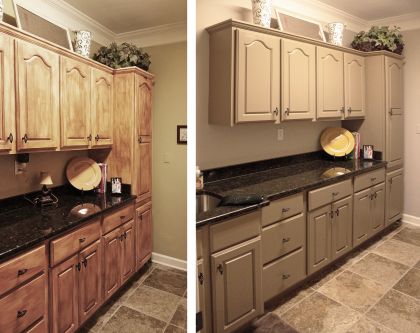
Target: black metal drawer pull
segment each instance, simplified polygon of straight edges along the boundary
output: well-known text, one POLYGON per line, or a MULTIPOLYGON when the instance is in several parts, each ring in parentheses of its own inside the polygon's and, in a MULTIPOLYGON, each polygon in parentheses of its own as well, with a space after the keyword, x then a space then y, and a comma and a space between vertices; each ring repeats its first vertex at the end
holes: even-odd
POLYGON ((25 268, 23 269, 19 269, 17 275, 18 273, 18 277, 19 276, 23 275, 29 270, 25 268))
POLYGON ((223 268, 222 264, 219 264, 217 267, 217 270, 221 273, 219 274, 223 275, 223 268))
POLYGON ((289 211, 291 209, 289 208, 282 208, 282 213, 285 213, 289 211))
POLYGON ((204 275, 201 271, 198 275, 198 278, 200 285, 203 285, 204 279, 204 275))
POLYGON ((282 243, 286 243, 290 241, 290 237, 286 237, 285 238, 284 237, 282 241, 284 242, 282 243))
POLYGON ((25 143, 29 142, 28 141, 28 136, 26 133, 23 138, 22 136, 22 141, 25 143))
POLYGON ((7 141, 5 142, 10 141, 10 143, 13 143, 13 135, 14 134, 10 133, 6 140, 7 141))
POLYGON ((88 262, 86 258, 85 257, 82 261, 82 263, 86 269, 88 262))
POLYGON ((286 280, 286 278, 287 280, 290 276, 291 275, 286 273, 282 275, 282 279, 286 280))
POLYGON ((81 266, 80 261, 79 263, 74 266, 78 269, 76 270, 80 271, 81 270, 81 266))
POLYGON ((27 311, 28 310, 19 310, 17 313, 17 318, 20 318, 26 315, 27 311))
POLYGON ((82 243, 86 241, 86 238, 84 237, 82 238, 81 239, 80 237, 79 242, 82 243))

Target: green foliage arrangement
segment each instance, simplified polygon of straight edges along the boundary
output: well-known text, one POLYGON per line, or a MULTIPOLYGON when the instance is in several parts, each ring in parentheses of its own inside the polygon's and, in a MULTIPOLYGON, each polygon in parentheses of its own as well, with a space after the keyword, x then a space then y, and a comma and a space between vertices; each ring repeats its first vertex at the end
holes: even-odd
POLYGON ((123 43, 119 45, 115 43, 111 43, 108 47, 103 46, 93 55, 93 59, 99 62, 115 69, 125 67, 136 66, 147 71, 151 63, 149 55, 133 44, 127 43, 123 43))
POLYGON ((399 27, 389 28, 389 26, 372 26, 368 32, 362 31, 357 34, 352 42, 351 46, 355 49, 367 52, 370 51, 387 50, 401 55, 404 47, 404 42, 401 35, 399 27))

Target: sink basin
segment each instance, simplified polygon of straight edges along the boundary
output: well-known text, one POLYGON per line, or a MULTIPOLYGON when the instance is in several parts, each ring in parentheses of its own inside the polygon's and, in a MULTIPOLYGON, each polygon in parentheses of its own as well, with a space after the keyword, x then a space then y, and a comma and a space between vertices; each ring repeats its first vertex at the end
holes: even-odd
POLYGON ((221 197, 215 194, 210 193, 206 192, 196 193, 196 214, 197 214, 211 210, 215 208, 219 205, 221 201, 221 197))

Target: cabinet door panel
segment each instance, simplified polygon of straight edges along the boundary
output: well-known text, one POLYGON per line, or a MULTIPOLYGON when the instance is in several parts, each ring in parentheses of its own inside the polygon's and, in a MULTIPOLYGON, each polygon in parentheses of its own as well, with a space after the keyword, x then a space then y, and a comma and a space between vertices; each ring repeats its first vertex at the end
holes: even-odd
POLYGON ((387 196, 386 213, 386 223, 387 225, 400 219, 402 215, 403 205, 404 190, 403 189, 403 168, 398 170, 387 174, 387 187, 386 192, 387 196))
POLYGON ((123 283, 134 274, 135 270, 135 247, 134 224, 134 220, 131 220, 122 226, 122 233, 123 235, 121 243, 121 283, 123 283))
POLYGON ((387 111, 394 110, 403 109, 403 64, 401 60, 386 57, 385 59, 386 73, 387 91, 388 107, 387 111))
POLYGON ((121 229, 119 228, 103 236, 103 242, 104 264, 103 272, 104 272, 103 279, 104 277, 104 300, 107 300, 119 287, 121 283, 120 280, 120 243, 121 229))
POLYGON ((137 209, 136 232, 136 242, 137 246, 136 251, 136 258, 137 265, 141 265, 150 258, 152 251, 152 217, 151 204, 146 205, 137 209))
POLYGON ((17 41, 16 56, 16 72, 18 93, 17 94, 17 146, 18 150, 34 149, 48 149, 58 147, 59 135, 58 137, 59 125, 59 58, 58 54, 52 52, 21 40, 17 41))
POLYGON ((152 136, 152 84, 145 78, 140 76, 136 76, 137 93, 136 104, 136 134, 138 138, 142 136, 152 136))
POLYGON ((86 65, 77 61, 62 56, 60 59, 60 101, 61 123, 61 147, 87 147, 90 143, 88 138, 91 133, 90 104, 90 68, 86 65))
POLYGON ((341 256, 347 252, 352 248, 352 234, 353 212, 353 197, 347 197, 346 199, 340 200, 336 202, 332 205, 332 209, 334 216, 332 223, 332 258, 335 259, 341 256))
POLYGON ((393 109, 392 114, 388 114, 387 119, 387 134, 386 132, 387 140, 387 148, 386 159, 388 162, 388 167, 392 167, 403 164, 404 142, 404 118, 403 114, 399 114, 395 112, 402 110, 400 109, 393 109))
POLYGON ((345 118, 360 118, 365 116, 365 61, 364 57, 346 53, 344 53, 344 71, 345 93, 345 118))
POLYGON ((151 197, 152 185, 152 142, 143 142, 136 144, 135 149, 134 179, 135 179, 133 190, 133 194, 136 194, 138 197, 138 201, 142 201, 151 197))
POLYGON ((316 54, 314 45, 296 41, 283 39, 282 42, 282 54, 281 58, 282 70, 282 103, 281 120, 304 119, 311 119, 315 118, 316 106, 316 82, 315 73, 316 75, 315 60, 316 54))
POLYGON ((321 47, 317 47, 317 119, 328 118, 342 118, 342 110, 344 110, 344 91, 343 58, 343 52, 321 47))
POLYGON ((0 40, 0 152, 10 152, 15 150, 16 137, 15 126, 15 91, 14 82, 15 76, 14 76, 13 41, 11 37, 2 34, 0 40))
POLYGON ((264 34, 253 32, 237 30, 236 33, 236 102, 236 123, 262 121, 274 121, 276 118, 275 109, 279 109, 280 101, 280 39, 275 37, 264 34))
POLYGON ((308 273, 312 273, 323 267, 331 261, 331 216, 330 218, 331 210, 331 205, 328 205, 313 211, 308 214, 308 273))
POLYGON ((353 226, 353 246, 360 244, 368 238, 370 230, 370 220, 371 216, 370 212, 371 200, 371 190, 370 188, 363 191, 359 192, 354 195, 354 203, 353 226))
POLYGON ((371 235, 375 234, 384 228, 385 218, 385 185, 386 184, 382 183, 373 187, 372 188, 372 194, 373 196, 371 205, 371 235))

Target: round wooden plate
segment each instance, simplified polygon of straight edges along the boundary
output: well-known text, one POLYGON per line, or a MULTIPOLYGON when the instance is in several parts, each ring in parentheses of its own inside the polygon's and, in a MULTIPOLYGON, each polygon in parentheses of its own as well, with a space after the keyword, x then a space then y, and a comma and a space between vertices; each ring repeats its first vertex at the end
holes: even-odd
POLYGON ((353 150, 355 145, 355 141, 353 135, 347 130, 343 128, 332 127, 324 130, 321 136, 320 141, 321 145, 325 152, 332 156, 341 157, 350 154, 353 150))
POLYGON ((66 169, 66 175, 71 185, 80 190, 87 191, 91 190, 98 186, 101 180, 101 172, 100 168, 97 163, 93 160, 87 157, 76 157, 69 162, 66 169))

